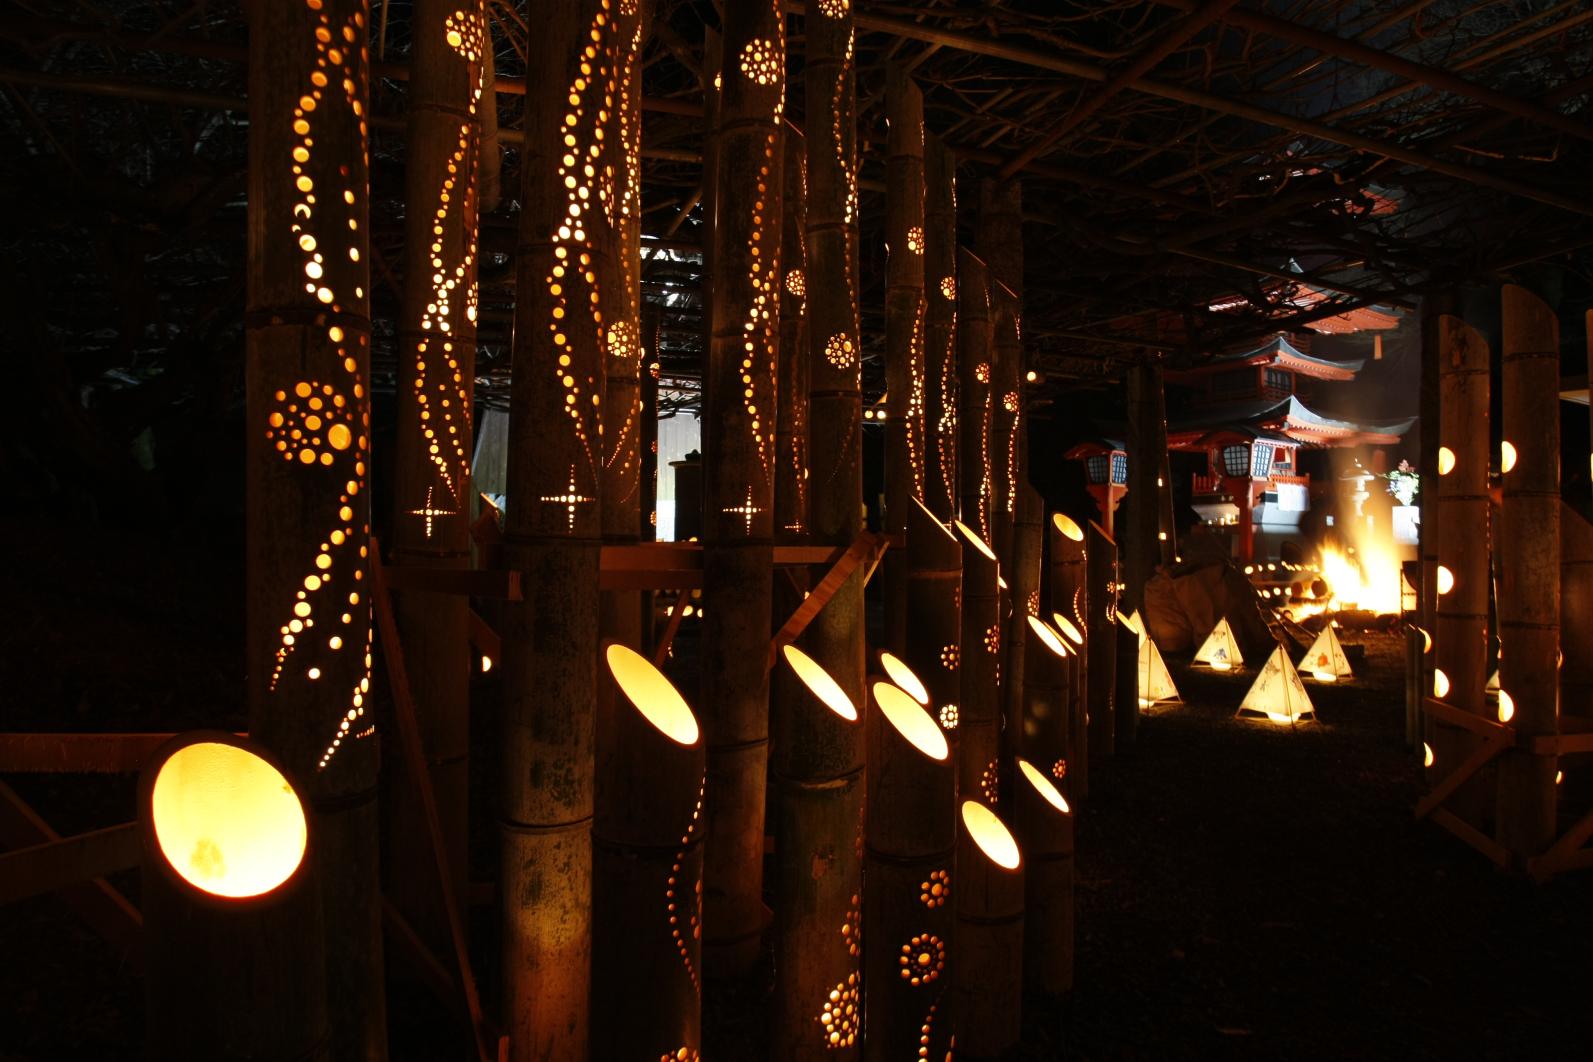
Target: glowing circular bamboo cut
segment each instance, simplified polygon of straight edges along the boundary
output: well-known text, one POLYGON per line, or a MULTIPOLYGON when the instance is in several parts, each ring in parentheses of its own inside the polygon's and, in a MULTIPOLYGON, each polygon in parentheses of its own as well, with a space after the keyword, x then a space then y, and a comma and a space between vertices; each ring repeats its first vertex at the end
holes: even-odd
POLYGON ((965 832, 983 854, 997 866, 1007 870, 1016 870, 1021 866, 1022 858, 1017 842, 1007 827, 995 813, 979 801, 967 800, 962 803, 961 815, 965 832))
POLYGON ((1058 512, 1053 515, 1053 524, 1057 531, 1073 542, 1082 542, 1084 538, 1083 529, 1072 519, 1065 514, 1058 512))
POLYGON ((278 769, 247 748, 215 741, 202 741, 180 747, 160 765, 151 792, 152 823, 160 851, 173 870, 188 884, 211 895, 236 899, 254 898, 272 891, 292 877, 303 861, 307 842, 307 820, 300 798, 278 769))
POLYGON ((922 682, 907 664, 898 657, 886 650, 880 653, 880 662, 886 674, 895 685, 908 694, 920 705, 927 707, 930 701, 929 693, 922 682))
POLYGON ((1084 645, 1084 635, 1072 621, 1058 612, 1053 612, 1052 617, 1053 623, 1057 630, 1063 635, 1074 645, 1084 645))
POLYGON ((1067 658, 1072 652, 1057 630, 1036 615, 1030 615, 1026 617, 1029 627, 1045 646, 1060 658, 1067 658))
POLYGON ((1431 768, 1435 762, 1435 757, 1434 752, 1430 744, 1423 742, 1424 756, 1424 767, 1431 768))
POLYGON ((1438 452, 1437 467, 1440 476, 1448 475, 1455 468, 1457 459, 1453 450, 1446 446, 1441 446, 1438 452))
POLYGON ((1436 586, 1438 595, 1446 595, 1454 589, 1455 583, 1455 577, 1452 571, 1445 566, 1440 565, 1437 570, 1436 586))
POLYGON ((1434 696, 1439 699, 1445 698, 1448 694, 1450 690, 1450 680, 1443 670, 1435 668, 1433 685, 1434 689, 1434 696))
POLYGON ((668 738, 683 746, 696 745, 700 735, 697 719, 674 685, 647 659, 626 646, 612 643, 605 652, 606 662, 617 685, 637 711, 668 738))
POLYGON ((838 716, 850 722, 858 721, 858 713, 851 699, 828 672, 818 663, 794 645, 787 645, 781 650, 789 666, 810 692, 838 716))
POLYGON ((893 728, 907 741, 922 753, 937 761, 943 761, 948 758, 950 750, 944 734, 937 723, 911 695, 890 683, 881 681, 874 684, 872 688, 874 699, 893 728))
POLYGON ((954 525, 967 541, 980 551, 983 555, 993 562, 997 560, 996 556, 991 548, 979 535, 959 520, 955 520, 954 525))
POLYGON ((1515 713, 1514 701, 1506 690, 1499 689, 1497 715, 1500 723, 1510 723, 1515 713))
POLYGON ((1065 798, 1046 775, 1027 760, 1020 758, 1018 764, 1021 774, 1044 800, 1061 813, 1068 814, 1071 810, 1065 798))
POLYGON ((1510 441, 1506 440, 1501 443, 1501 473, 1509 473, 1515 468, 1517 461, 1517 450, 1510 441))

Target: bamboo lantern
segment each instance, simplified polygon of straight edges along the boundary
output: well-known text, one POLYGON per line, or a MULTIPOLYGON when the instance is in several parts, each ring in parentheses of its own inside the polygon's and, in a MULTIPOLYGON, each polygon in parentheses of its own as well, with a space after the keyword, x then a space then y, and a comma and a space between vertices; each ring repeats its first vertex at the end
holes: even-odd
POLYGON ((246 652, 250 733, 299 780, 316 838, 313 875, 324 915, 326 982, 333 1050, 338 1057, 380 1057, 387 1047, 378 872, 377 746, 369 705, 372 651, 368 571, 370 531, 368 148, 368 8, 364 0, 323 0, 317 3, 254 4, 249 7, 249 104, 246 471, 246 652))
POLYGON ((1065 792, 1077 803, 1083 802, 1088 792, 1088 741, 1087 736, 1088 668, 1089 650, 1085 634, 1089 625, 1089 595, 1088 562, 1084 528, 1066 514, 1054 513, 1049 525, 1050 564, 1049 573, 1049 591, 1054 625, 1067 638, 1074 653, 1069 688, 1070 720, 1069 751, 1065 792))
MULTIPOLYGON (((886 377, 885 530, 897 535, 907 532, 913 500, 924 496, 926 485, 925 392, 925 237, 924 134, 922 95, 902 65, 892 63, 887 72, 886 110, 888 119, 886 229, 887 258, 885 304, 886 377)), ((905 556, 889 551, 884 558, 886 645, 897 652, 905 651, 907 632, 907 573, 905 556)))
POLYGON ((320 905, 309 842, 314 829, 300 790, 264 747, 224 732, 196 731, 175 737, 155 753, 140 776, 138 801, 143 852, 141 905, 146 971, 146 1045, 149 1058, 178 1061, 331 1059, 320 905))
MULTIPOLYGON (((407 254, 400 341, 392 563, 462 570, 471 566, 470 515, 476 313, 479 148, 488 36, 483 4, 419 0, 414 9, 409 91, 405 237, 407 254)), ((467 895, 469 696, 472 657, 469 640, 469 599, 463 595, 399 594, 394 603, 421 736, 456 899, 467 895)), ((385 773, 387 894, 433 950, 441 955, 451 948, 447 914, 443 912, 429 840, 413 779, 392 769, 385 773)))
POLYGON ((1024 936, 1024 984, 1030 995, 1062 996, 1072 991, 1074 976, 1074 823, 1071 808, 1057 788, 1041 769, 1027 760, 1019 760, 1015 788, 1015 827, 1028 861, 1025 871, 1024 936))
POLYGON ((1127 386, 1129 486, 1121 550, 1126 607, 1129 611, 1142 610, 1144 585, 1160 561, 1160 548, 1157 537, 1160 520, 1160 457, 1159 448, 1165 449, 1165 431, 1157 416, 1161 378, 1158 366, 1147 360, 1134 365, 1127 372, 1127 386))
MULTIPOLYGON (((784 130, 783 170, 784 174, 781 265, 784 272, 783 289, 780 296, 780 332, 777 388, 776 469, 774 524, 776 540, 790 544, 806 542, 809 526, 809 411, 811 372, 808 349, 806 243, 806 147, 801 133, 787 121, 784 130)), ((776 621, 784 619, 776 610, 776 621)))
POLYGON ((924 140, 924 284, 925 432, 926 447, 924 503, 940 522, 947 524, 957 515, 959 462, 958 375, 956 317, 958 313, 955 160, 939 138, 926 133, 924 140))
POLYGON ((957 658, 961 689, 959 702, 957 779, 959 794, 995 806, 1000 794, 1000 702, 996 677, 1000 656, 1001 633, 996 556, 984 540, 959 520, 954 525, 964 540, 962 593, 961 648, 957 658))
POLYGON ((767 658, 772 601, 776 422, 775 377, 778 353, 783 158, 781 148, 785 69, 784 17, 780 3, 730 5, 723 26, 724 66, 720 88, 714 265, 713 336, 705 379, 705 525, 703 559, 702 699, 708 745, 704 903, 705 961, 711 974, 735 974, 750 968, 758 957, 763 919, 762 882, 769 697, 767 658))
POLYGON ((1044 502, 1040 495, 1027 481, 1026 476, 1020 476, 1013 532, 1011 567, 1003 571, 1010 580, 1010 613, 1005 613, 1004 665, 1002 669, 1004 705, 1009 756, 1021 743, 1025 700, 1028 618, 1040 615, 1040 575, 1043 534, 1044 502))
POLYGON ((1022 1015, 1025 877, 1022 854, 1012 834, 992 810, 975 800, 961 802, 954 882, 956 962, 952 966, 952 1012, 958 1060, 994 1060, 1006 1057, 1019 1043, 1022 1015))
POLYGON ((1069 689, 1074 656, 1065 636, 1040 617, 1030 615, 1025 621, 1032 642, 1026 667, 1019 735, 1017 750, 1025 758, 1040 766, 1047 775, 1060 784, 1067 775, 1071 726, 1069 689))
POLYGON ((990 444, 996 490, 995 521, 988 538, 1005 571, 1014 566, 1012 533, 1017 514, 1021 481, 1022 391, 1025 367, 1021 341, 1021 322, 1023 282, 1022 205, 1021 182, 986 179, 980 183, 977 248, 989 268, 992 330, 992 369, 993 415, 990 444))
POLYGON ((958 465, 960 509, 963 519, 981 539, 988 541, 992 531, 995 490, 991 444, 992 412, 991 361, 992 338, 988 272, 984 262, 967 249, 958 248, 957 307, 959 460, 958 465))
POLYGON ((881 659, 892 679, 906 680, 907 687, 879 681, 871 687, 875 706, 866 724, 868 753, 867 840, 863 924, 869 928, 864 948, 864 978, 867 986, 864 1058, 884 1060, 927 1057, 943 1058, 949 1049, 950 1025, 942 1000, 950 979, 947 966, 953 919, 947 904, 955 836, 955 791, 950 750, 940 726, 923 707, 922 684, 887 653, 881 659))
POLYGON ((670 681, 640 654, 619 644, 609 644, 604 653, 610 688, 601 703, 598 731, 594 832, 592 1012, 592 1058, 691 1058, 700 1048, 702 817, 706 758, 696 717, 670 681))
MULTIPOLYGON (((1089 588, 1085 596, 1087 624, 1085 630, 1087 683, 1085 709, 1088 753, 1092 759, 1111 757, 1115 750, 1115 706, 1118 653, 1116 611, 1118 579, 1117 549, 1112 536, 1093 520, 1086 528, 1086 581, 1089 588)), ((1132 670, 1137 675, 1137 656, 1132 670)), ((1133 694, 1137 704, 1137 687, 1133 694)))
POLYGON ((581 0, 540 11, 527 77, 510 430, 505 551, 509 565, 522 572, 525 601, 505 608, 500 889, 504 1032, 510 1039, 513 1062, 584 1059, 588 1057, 595 717, 599 693, 599 588, 605 331, 602 284, 620 247, 618 232, 598 204, 600 189, 589 173, 603 171, 619 138, 616 112, 628 107, 609 60, 619 42, 608 0, 581 0))
POLYGON ((907 538, 907 608, 909 617, 905 663, 918 675, 923 676, 930 706, 943 730, 955 742, 961 711, 961 643, 962 545, 927 507, 916 501, 909 515, 907 538))
POLYGON ((782 702, 770 759, 772 790, 775 797, 775 884, 774 967, 769 1057, 795 1061, 859 1056, 862 1042, 861 940, 864 767, 860 756, 856 707, 838 681, 816 660, 790 644, 782 649, 784 661, 806 692, 806 703, 782 702))
MULTIPOLYGON (((645 352, 641 316, 641 54, 646 38, 645 3, 634 1, 611 5, 607 61, 617 104, 607 131, 605 166, 612 174, 612 187, 604 207, 616 232, 616 244, 599 279, 599 306, 604 322, 603 461, 600 506, 603 541, 620 547, 640 540, 642 520, 642 412, 641 381, 645 352)), ((642 644, 643 592, 629 589, 602 592, 600 627, 603 637, 629 645, 642 644)))
MULTIPOLYGON (((1560 648, 1560 534, 1559 329, 1553 310, 1542 299, 1515 285, 1505 285, 1502 295, 1502 463, 1503 499, 1499 528, 1497 607, 1501 646, 1498 717, 1527 738, 1554 738, 1559 734, 1557 665, 1560 648)), ((1498 770, 1497 836, 1501 843, 1523 860, 1543 853, 1556 838, 1556 755, 1519 746, 1503 753, 1498 770)))
MULTIPOLYGON (((1435 697, 1472 714, 1486 713, 1489 582, 1489 516, 1488 479, 1490 351, 1483 337, 1455 316, 1438 317, 1440 368, 1440 442, 1434 521, 1438 557, 1436 617, 1434 635, 1435 697)), ((1427 776, 1435 784, 1461 765, 1481 740, 1472 732, 1432 718, 1429 722, 1433 754, 1427 776)), ((1482 823, 1485 795, 1475 776, 1452 795, 1446 805, 1476 827, 1482 823)))

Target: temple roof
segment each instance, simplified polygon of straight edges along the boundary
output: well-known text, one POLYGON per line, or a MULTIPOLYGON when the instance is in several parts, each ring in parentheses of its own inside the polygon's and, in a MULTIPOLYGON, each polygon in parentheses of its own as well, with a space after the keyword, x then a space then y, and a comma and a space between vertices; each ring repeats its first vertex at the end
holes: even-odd
POLYGON ((1341 382, 1352 381, 1366 363, 1364 359, 1333 361, 1302 353, 1283 335, 1277 335, 1261 346, 1248 350, 1217 355, 1201 365, 1188 369, 1167 371, 1168 380, 1184 381, 1241 366, 1275 366, 1313 378, 1341 382))
POLYGON ((1169 447, 1184 449, 1204 449, 1226 431, 1236 435, 1317 446, 1346 446, 1364 443, 1393 445, 1412 427, 1415 417, 1393 422, 1363 424, 1318 414, 1292 395, 1282 399, 1258 399, 1224 405, 1199 408, 1169 422, 1169 447))

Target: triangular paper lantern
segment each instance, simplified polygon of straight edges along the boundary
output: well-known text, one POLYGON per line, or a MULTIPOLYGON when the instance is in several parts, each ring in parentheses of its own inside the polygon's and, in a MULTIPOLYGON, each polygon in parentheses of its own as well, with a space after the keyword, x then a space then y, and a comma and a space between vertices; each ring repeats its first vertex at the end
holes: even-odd
POLYGON ((1353 677, 1350 665, 1331 623, 1323 628, 1299 665, 1299 669, 1319 681, 1330 682, 1353 677))
POLYGON ((1142 636, 1138 657, 1138 691, 1140 708, 1148 708, 1159 702, 1181 700, 1163 659, 1153 640, 1142 636))
POLYGON ((1120 611, 1117 612, 1117 618, 1124 627, 1136 633, 1142 646, 1147 639, 1147 633, 1143 622, 1137 610, 1126 615, 1120 611))
POLYGON ((1194 661, 1211 667, 1215 670, 1228 670, 1243 665, 1243 658, 1230 626, 1225 618, 1222 618, 1209 634, 1195 655, 1194 661))
POLYGON ((1306 690, 1296 670, 1280 644, 1268 658, 1238 709, 1238 716, 1260 716, 1277 723, 1291 725, 1308 716, 1315 720, 1315 713, 1306 690))

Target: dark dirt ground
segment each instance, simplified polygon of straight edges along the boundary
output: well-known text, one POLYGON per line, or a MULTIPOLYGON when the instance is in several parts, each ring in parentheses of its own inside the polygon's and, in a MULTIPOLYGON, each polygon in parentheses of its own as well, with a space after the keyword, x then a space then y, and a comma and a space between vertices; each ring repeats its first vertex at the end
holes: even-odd
MULTIPOLYGON (((1168 660, 1186 700, 1143 719, 1135 750, 1091 767, 1091 795, 1079 819, 1077 989, 1065 1007, 1030 1007, 1023 1058, 1102 1060, 1253 1059, 1555 1059, 1584 1057, 1593 1032, 1593 876, 1570 876, 1540 887, 1507 877, 1436 827, 1411 821, 1421 775, 1403 744, 1401 645, 1392 635, 1368 635, 1366 665, 1355 681, 1331 688, 1309 683, 1322 722, 1291 729, 1232 718, 1251 676, 1191 673, 1178 658, 1168 660)), ((72 541, 0 524, 0 544, 15 561, 0 648, 0 730, 145 729, 242 724, 239 580, 206 577, 208 550, 127 545, 137 564, 99 540, 72 541)), ((141 1058, 141 985, 131 967, 48 897, 0 909, 0 1062, 141 1058)), ((64 833, 90 829, 132 817, 132 779, 77 776, 5 776, 64 833)), ((766 972, 736 984, 711 987, 704 1007, 710 1059, 756 1059, 766 972)), ((419 987, 395 983, 390 996, 395 1061, 465 1056, 447 1014, 419 987)), ((490 911, 475 911, 481 972, 490 985, 493 962, 490 911)), ((215 556, 236 556, 234 543, 208 543, 215 556)), ((121 875, 117 884, 136 891, 135 875, 121 875)))

